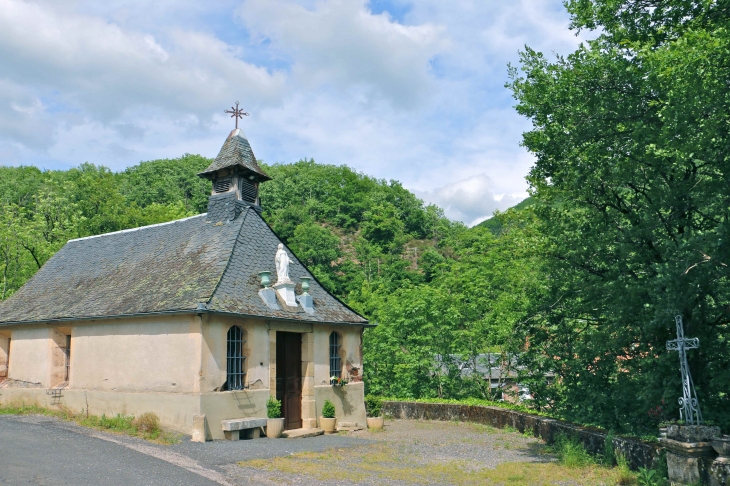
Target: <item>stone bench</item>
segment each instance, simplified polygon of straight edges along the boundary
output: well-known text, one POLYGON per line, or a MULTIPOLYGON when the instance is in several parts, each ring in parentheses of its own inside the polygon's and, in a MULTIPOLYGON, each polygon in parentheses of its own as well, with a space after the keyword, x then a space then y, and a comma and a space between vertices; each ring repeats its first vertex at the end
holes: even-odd
POLYGON ((241 419, 237 419, 223 420, 221 423, 224 436, 226 440, 252 439, 259 438, 261 433, 261 428, 266 426, 267 422, 267 418, 243 418, 241 419))

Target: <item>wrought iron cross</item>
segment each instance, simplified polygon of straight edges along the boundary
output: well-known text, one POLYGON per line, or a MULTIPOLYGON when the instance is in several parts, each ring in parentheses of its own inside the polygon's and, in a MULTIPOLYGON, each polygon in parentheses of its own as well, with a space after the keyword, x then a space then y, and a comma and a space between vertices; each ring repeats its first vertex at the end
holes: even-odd
POLYGON ((225 110, 224 113, 230 113, 232 118, 235 118, 235 127, 237 130, 238 126, 238 119, 241 118, 242 120, 243 116, 249 116, 249 113, 245 112, 241 109, 239 109, 239 103, 237 100, 234 108, 232 105, 231 110, 225 110))
POLYGON ((668 350, 674 350, 678 351, 680 362, 680 369, 682 378, 683 396, 679 398, 680 412, 680 419, 691 425, 700 425, 702 421, 702 417, 687 360, 685 350, 699 348, 699 338, 685 338, 684 333, 682 317, 679 315, 675 317, 677 333, 677 339, 667 341, 666 346, 668 350))

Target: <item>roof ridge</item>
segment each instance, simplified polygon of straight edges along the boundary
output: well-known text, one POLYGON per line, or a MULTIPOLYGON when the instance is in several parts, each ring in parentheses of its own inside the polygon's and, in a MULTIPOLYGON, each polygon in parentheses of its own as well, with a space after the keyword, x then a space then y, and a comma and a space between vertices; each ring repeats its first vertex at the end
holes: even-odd
POLYGON ((227 271, 231 264, 233 253, 235 249, 238 244, 238 240, 243 230, 244 225, 248 214, 251 209, 250 207, 246 207, 242 213, 242 218, 240 226, 233 244, 231 247, 226 264, 226 266, 223 271, 222 271, 214 288, 206 302, 206 306, 210 304, 224 277, 227 271))
POLYGON ((68 240, 67 243, 97 238, 124 233, 132 232, 154 227, 158 227, 162 226, 176 223, 207 215, 207 213, 203 213, 188 217, 167 222, 130 228, 113 232, 106 233, 84 237, 77 238, 68 240))

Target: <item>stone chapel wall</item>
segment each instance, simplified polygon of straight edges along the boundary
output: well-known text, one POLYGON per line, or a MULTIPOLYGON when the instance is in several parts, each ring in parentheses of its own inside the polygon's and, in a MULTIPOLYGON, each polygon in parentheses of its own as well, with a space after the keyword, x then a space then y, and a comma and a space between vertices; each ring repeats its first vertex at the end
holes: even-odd
POLYGON ((98 390, 125 392, 156 392, 193 393, 199 391, 200 353, 200 322, 198 316, 182 315, 171 315, 142 318, 80 322, 73 325, 72 334, 71 387, 75 389, 98 390))
POLYGON ((19 386, 47 388, 49 380, 50 336, 51 328, 37 326, 39 327, 27 327, 13 330, 10 348, 9 378, 14 380, 15 385, 19 386))
POLYGON ((246 319, 212 315, 214 316, 203 316, 202 349, 202 360, 200 374, 200 392, 204 393, 217 391, 227 380, 227 333, 232 326, 237 325, 244 331, 244 343, 243 352, 246 359, 244 364, 246 371, 245 385, 251 390, 269 389, 269 334, 265 320, 257 319, 246 319))
POLYGON ((314 378, 315 386, 330 385, 329 356, 329 337, 332 332, 338 332, 340 336, 340 353, 343 371, 342 376, 354 382, 361 381, 362 373, 361 326, 340 326, 316 325, 314 329, 314 361, 315 365, 314 378))

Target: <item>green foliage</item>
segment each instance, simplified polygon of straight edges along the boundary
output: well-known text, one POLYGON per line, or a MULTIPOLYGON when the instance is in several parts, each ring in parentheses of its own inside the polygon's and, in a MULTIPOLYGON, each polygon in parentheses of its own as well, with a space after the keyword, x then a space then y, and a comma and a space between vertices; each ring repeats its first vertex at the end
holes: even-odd
POLYGON ((634 473, 630 469, 628 461, 622 453, 616 454, 616 459, 617 467, 619 471, 619 475, 617 479, 617 484, 622 485, 627 485, 634 484, 636 480, 634 473))
POLYGON ((131 203, 143 208, 155 204, 161 205, 180 204, 184 207, 185 212, 190 212, 194 214, 206 212, 211 189, 211 184, 209 180, 200 178, 196 175, 206 169, 212 161, 199 155, 186 154, 178 159, 165 159, 143 162, 127 169, 118 176, 121 194, 131 203))
POLYGON ((271 419, 281 418, 281 401, 277 399, 270 395, 266 403, 267 411, 267 418, 271 419))
POLYGON ((336 413, 334 404, 330 401, 329 400, 325 400, 323 405, 322 408, 322 417, 325 418, 335 418, 335 413, 336 413))
MULTIPOLYGON (((366 310, 379 324, 377 328, 366 330, 364 342, 364 370, 368 391, 373 394, 409 398, 463 398, 472 397, 490 400, 502 399, 500 388, 493 389, 481 374, 463 371, 492 369, 504 379, 509 372, 515 373, 516 360, 524 345, 524 339, 513 332, 515 324, 529 318, 530 301, 543 293, 544 282, 540 278, 540 241, 534 233, 530 222, 533 217, 529 212, 509 211, 497 216, 503 221, 504 229, 499 238, 483 227, 457 232, 447 240, 450 252, 432 260, 434 264, 428 269, 429 281, 400 286, 391 292, 384 292, 378 287, 363 285, 362 292, 371 307, 366 310)), ((434 255, 435 250, 423 252, 424 257, 434 255)))
POLYGON ((638 472, 637 479, 639 486, 661 486, 665 484, 665 481, 656 470, 652 469, 648 469, 640 467, 638 472))
POLYGON ((595 464, 595 460, 587 451, 584 446, 577 437, 567 435, 563 434, 559 434, 555 439, 552 448, 557 455, 561 463, 567 467, 574 468, 584 467, 595 464))
POLYGON ((395 181, 386 182, 360 174, 345 166, 322 165, 310 160, 301 160, 295 164, 263 166, 274 179, 261 185, 261 200, 265 219, 277 233, 309 267, 320 282, 333 293, 366 314, 370 308, 378 303, 371 300, 371 289, 375 288, 375 294, 388 293, 404 285, 422 283, 425 279, 424 271, 419 266, 418 256, 431 249, 430 260, 442 258, 444 241, 463 226, 448 221, 439 208, 427 206, 395 181))
POLYGON ((603 464, 609 467, 613 467, 616 462, 616 456, 613 444, 614 435, 612 431, 608 431, 604 440, 603 464))
POLYGON ((372 395, 365 395, 365 404, 366 412, 368 417, 380 417, 383 399, 384 398, 372 395))
POLYGON ((564 419, 642 434, 656 425, 648 412, 663 400, 674 404, 681 391, 676 354, 665 351, 665 342, 675 337, 674 315, 683 315, 686 335, 700 338, 701 348, 687 353, 704 416, 730 428, 730 396, 726 392, 730 384, 730 247, 727 236, 730 201, 730 162, 726 148, 730 133, 730 103, 726 81, 730 76, 730 32, 727 28, 728 12, 723 3, 664 0, 650 4, 633 0, 574 0, 567 3, 575 27, 600 29, 601 35, 568 56, 551 60, 528 48, 521 54, 521 73, 512 68, 510 86, 518 102, 517 111, 530 119, 534 129, 524 134, 523 144, 537 157, 529 176, 538 230, 545 242, 543 268, 547 291, 531 302, 531 319, 518 323, 518 330, 531 344, 522 359, 533 376, 524 378, 539 405, 547 405, 564 419), (555 374, 552 384, 545 383, 545 374, 555 374))
POLYGON ((527 406, 505 401, 492 401, 483 399, 475 398, 452 399, 446 398, 400 398, 382 397, 382 401, 401 401, 423 403, 435 403, 452 404, 474 406, 481 406, 498 407, 535 415, 549 417, 550 415, 543 411, 538 411, 527 406))
POLYGON ((100 416, 90 415, 82 410, 79 414, 65 408, 54 410, 35 405, 17 404, 7 404, 0 406, 0 415, 42 415, 54 417, 67 421, 71 421, 83 426, 139 437, 148 440, 170 444, 180 441, 179 435, 165 431, 161 428, 158 416, 151 412, 146 412, 137 417, 118 414, 112 417, 107 417, 104 413, 100 416))

